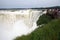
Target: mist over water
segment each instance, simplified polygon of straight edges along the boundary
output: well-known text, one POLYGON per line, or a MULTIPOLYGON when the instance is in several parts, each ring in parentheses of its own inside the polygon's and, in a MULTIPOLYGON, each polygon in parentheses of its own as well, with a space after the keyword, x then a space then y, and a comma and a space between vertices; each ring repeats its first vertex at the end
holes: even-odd
POLYGON ((37 28, 39 27, 37 26, 36 22, 38 19, 40 15, 44 14, 40 9, 40 11, 36 10, 28 9, 30 10, 21 10, 12 12, 11 10, 7 11, 9 10, 0 10, 0 40, 12 40, 18 36, 26 35, 30 33, 36 29, 37 28), (41 13, 42 13, 43 14, 41 14, 41 13))

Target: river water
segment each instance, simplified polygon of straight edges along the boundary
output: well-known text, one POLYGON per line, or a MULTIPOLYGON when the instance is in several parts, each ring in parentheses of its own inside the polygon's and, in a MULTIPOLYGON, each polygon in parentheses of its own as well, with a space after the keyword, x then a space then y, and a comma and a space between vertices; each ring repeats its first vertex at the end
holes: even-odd
POLYGON ((30 33, 36 29, 37 28, 39 27, 37 26, 36 22, 38 19, 40 15, 45 14, 41 11, 43 10, 38 10, 40 11, 36 10, 28 9, 30 10, 20 10, 12 12, 11 10, 7 11, 9 10, 0 10, 0 40, 12 40, 18 36, 26 35, 30 33))

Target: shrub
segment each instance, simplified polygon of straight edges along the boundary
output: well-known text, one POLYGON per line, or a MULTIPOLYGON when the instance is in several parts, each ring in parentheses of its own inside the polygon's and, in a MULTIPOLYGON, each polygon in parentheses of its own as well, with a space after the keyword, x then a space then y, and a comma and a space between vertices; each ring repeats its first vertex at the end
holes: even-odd
POLYGON ((41 16, 40 16, 37 22, 37 25, 45 24, 51 21, 53 19, 49 16, 44 14, 41 16))
POLYGON ((40 29, 40 27, 35 30, 35 31, 28 35, 20 37, 18 37, 14 40, 60 40, 60 19, 56 19, 54 20, 53 20, 42 27, 40 29))

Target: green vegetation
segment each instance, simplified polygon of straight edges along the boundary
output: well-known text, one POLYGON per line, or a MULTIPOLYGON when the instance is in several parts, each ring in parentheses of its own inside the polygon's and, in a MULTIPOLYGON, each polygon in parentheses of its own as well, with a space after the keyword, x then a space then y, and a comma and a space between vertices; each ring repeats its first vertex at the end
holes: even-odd
POLYGON ((20 37, 18 37, 15 39, 13 40, 60 40, 60 19, 51 19, 51 17, 44 15, 42 15, 39 19, 37 23, 39 24, 36 25, 44 24, 46 25, 42 25, 44 26, 38 28, 30 34, 26 35, 27 36, 24 35, 20 37), (40 22, 41 22, 42 23, 40 23, 40 22), (39 22, 39 23, 38 23, 38 22, 39 22))
POLYGON ((50 16, 43 14, 44 15, 40 16, 37 22, 37 25, 46 24, 52 20, 52 18, 50 16))

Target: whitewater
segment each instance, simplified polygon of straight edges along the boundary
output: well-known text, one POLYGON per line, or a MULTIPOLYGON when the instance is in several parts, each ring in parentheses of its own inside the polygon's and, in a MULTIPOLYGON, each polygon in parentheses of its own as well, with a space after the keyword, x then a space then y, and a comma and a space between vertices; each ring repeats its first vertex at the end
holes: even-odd
POLYGON ((37 25, 36 22, 38 19, 40 15, 41 17, 41 15, 46 13, 46 11, 42 12, 42 10, 37 10, 29 9, 27 10, 17 10, 12 12, 11 10, 0 10, 0 40, 13 40, 15 38, 19 36, 30 34, 32 32, 37 28, 39 27, 37 25))

